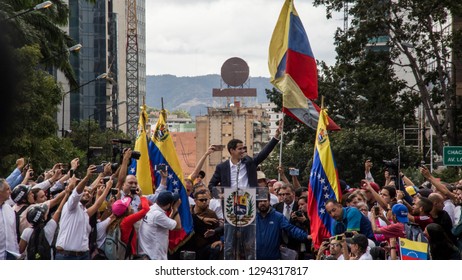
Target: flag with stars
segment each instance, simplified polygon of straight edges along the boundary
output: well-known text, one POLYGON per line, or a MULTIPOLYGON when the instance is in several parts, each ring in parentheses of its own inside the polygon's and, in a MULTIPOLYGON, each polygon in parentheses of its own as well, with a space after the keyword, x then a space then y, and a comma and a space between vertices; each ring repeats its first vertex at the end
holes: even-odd
POLYGON ((153 193, 152 185, 153 187, 152 174, 150 160, 148 150, 148 141, 145 127, 146 123, 148 117, 145 108, 144 104, 141 109, 137 134, 134 150, 140 152, 141 156, 138 160, 132 159, 131 164, 129 168, 128 174, 136 175, 137 180, 143 194, 147 195, 153 193))
MULTIPOLYGON (((153 167, 160 164, 164 164, 168 166, 167 190, 176 193, 178 193, 182 202, 178 210, 181 218, 182 230, 170 231, 169 236, 169 249, 171 253, 175 252, 182 244, 188 240, 188 236, 193 232, 193 222, 189 204, 188 196, 185 187, 183 174, 176 152, 172 138, 168 130, 168 127, 166 123, 167 115, 166 111, 162 109, 157 123, 152 133, 152 140, 149 144, 149 153, 151 164, 153 167)), ((159 171, 154 172, 155 182, 161 182, 161 176, 159 171)))
POLYGON ((317 129, 316 140, 313 158, 313 161, 308 188, 308 213, 311 225, 311 234, 315 248, 319 248, 323 238, 331 237, 333 220, 330 215, 326 212, 325 204, 328 199, 335 199, 341 202, 341 191, 334 159, 327 131, 328 122, 329 122, 326 110, 321 109, 317 129))

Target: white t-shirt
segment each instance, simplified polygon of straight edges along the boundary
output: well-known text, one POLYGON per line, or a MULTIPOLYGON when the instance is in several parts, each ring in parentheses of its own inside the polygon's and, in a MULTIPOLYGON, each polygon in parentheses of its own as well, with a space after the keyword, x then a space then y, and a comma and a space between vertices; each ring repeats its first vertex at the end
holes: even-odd
POLYGON ((106 219, 102 221, 98 221, 96 225, 97 233, 97 240, 96 240, 98 248, 103 249, 103 248, 107 234, 107 228, 109 225, 111 221, 111 219, 110 218, 106 218, 106 219))
POLYGON ((149 256, 151 260, 167 260, 169 231, 174 229, 177 225, 177 222, 166 215, 166 212, 155 203, 150 208, 150 210, 143 219, 139 231, 138 242, 140 251, 149 256))
POLYGON ((221 200, 212 198, 210 201, 209 205, 209 209, 213 210, 216 214, 219 220, 220 219, 224 219, 223 212, 221 204, 221 200))
MULTIPOLYGON (((52 244, 53 240, 57 228, 57 224, 52 218, 51 220, 47 222, 47 223, 43 229, 45 234, 45 236, 49 244, 52 244)), ((24 229, 24 230, 21 236, 21 239, 25 241, 29 244, 30 238, 34 230, 32 227, 31 227, 24 229)), ((26 253, 27 251, 27 246, 26 248, 26 253)), ((50 248, 51 254, 52 252, 50 248)), ((53 254, 50 255, 53 256, 53 254)), ((27 260, 27 255, 26 258, 27 260)))

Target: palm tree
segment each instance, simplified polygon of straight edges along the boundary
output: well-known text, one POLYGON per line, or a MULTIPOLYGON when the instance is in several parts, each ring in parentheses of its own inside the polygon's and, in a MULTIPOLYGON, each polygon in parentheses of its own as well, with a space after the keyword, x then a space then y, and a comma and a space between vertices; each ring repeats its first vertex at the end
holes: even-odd
POLYGON ((78 86, 73 69, 70 64, 69 57, 65 56, 65 51, 71 46, 76 44, 73 40, 62 28, 66 26, 68 22, 69 12, 68 6, 63 2, 59 0, 52 0, 53 5, 46 9, 39 10, 25 13, 20 16, 13 17, 22 11, 27 10, 44 1, 38 0, 0 0, 0 22, 2 29, 3 42, 9 42, 11 47, 16 48, 35 44, 39 45, 44 67, 55 67, 63 72, 72 87, 78 86))

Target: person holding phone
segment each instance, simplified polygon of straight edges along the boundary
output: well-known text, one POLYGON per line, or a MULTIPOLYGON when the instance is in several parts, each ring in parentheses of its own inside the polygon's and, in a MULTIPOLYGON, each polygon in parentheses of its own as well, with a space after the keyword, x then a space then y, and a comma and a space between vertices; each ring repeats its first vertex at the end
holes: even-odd
POLYGON ((330 199, 326 201, 325 209, 328 214, 335 220, 333 227, 333 234, 337 235, 346 232, 357 232, 365 235, 369 239, 376 242, 376 240, 372 228, 371 221, 365 216, 355 207, 344 207, 338 202, 334 199, 330 199))

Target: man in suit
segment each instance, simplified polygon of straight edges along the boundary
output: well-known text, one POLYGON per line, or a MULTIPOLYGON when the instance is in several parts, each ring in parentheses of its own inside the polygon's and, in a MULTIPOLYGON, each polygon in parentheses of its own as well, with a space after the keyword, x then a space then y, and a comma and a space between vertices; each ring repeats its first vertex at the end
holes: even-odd
MULTIPOLYGON (((292 218, 292 213, 299 209, 298 203, 295 199, 295 193, 291 184, 283 183, 279 191, 278 195, 281 195, 282 201, 274 205, 275 210, 283 214, 290 223, 291 224, 296 226, 297 220, 292 218)), ((297 251, 300 254, 301 247, 301 243, 299 240, 292 238, 286 234, 283 233, 282 236, 283 242, 281 243, 290 249, 297 251)))
POLYGON ((213 187, 217 186, 237 188, 238 187, 242 189, 250 187, 257 187, 258 184, 257 179, 257 167, 262 161, 266 159, 278 143, 283 124, 283 120, 280 120, 278 129, 276 130, 275 135, 265 147, 258 154, 253 157, 246 155, 244 143, 238 139, 233 139, 228 142, 227 147, 228 151, 230 154, 230 159, 218 164, 208 186, 211 192, 213 187))
MULTIPOLYGON (((260 163, 268 157, 279 141, 279 137, 282 130, 283 120, 280 120, 278 129, 276 131, 274 136, 266 146, 256 155, 253 158, 247 155, 247 151, 243 141, 237 139, 233 139, 228 142, 227 148, 231 158, 217 165, 214 173, 208 184, 211 193, 214 193, 214 187, 219 186, 224 188, 239 189, 255 188, 258 186, 257 167, 260 163)), ((239 227, 226 224, 225 225, 224 259, 255 259, 256 255, 255 240, 255 232, 250 229, 253 227, 239 227)))

